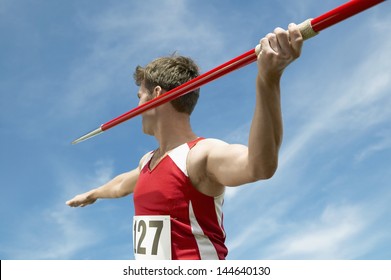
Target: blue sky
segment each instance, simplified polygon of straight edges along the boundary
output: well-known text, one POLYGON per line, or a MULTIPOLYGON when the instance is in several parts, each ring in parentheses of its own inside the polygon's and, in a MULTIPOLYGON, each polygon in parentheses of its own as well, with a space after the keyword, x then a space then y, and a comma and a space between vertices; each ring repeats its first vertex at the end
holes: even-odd
MULTIPOLYGON (((69 143, 76 138, 137 105, 137 89, 132 80, 134 68, 162 55, 168 55, 175 51, 194 58, 204 72, 254 47, 260 38, 278 26, 285 27, 291 22, 300 22, 310 17, 315 17, 343 3, 343 1, 284 0, 266 1, 150 1, 86 1, 0 0, 0 130, 1 136, 0 259, 132 259, 131 225, 133 210, 132 197, 101 201, 82 209, 71 209, 64 202, 77 194, 98 186, 118 174, 136 167, 142 155, 156 147, 156 140, 142 134, 140 118, 136 118, 88 141, 75 145, 69 143)), ((327 30, 305 43, 301 57, 286 70, 282 82, 282 101, 284 120, 284 140, 281 150, 279 168, 273 179, 227 190, 224 208, 229 259, 391 259, 391 121, 391 69, 390 4, 386 2, 327 30)), ((193 128, 200 136, 218 138, 231 143, 246 143, 253 109, 256 66, 250 65, 202 88, 200 101, 192 117, 193 128)))

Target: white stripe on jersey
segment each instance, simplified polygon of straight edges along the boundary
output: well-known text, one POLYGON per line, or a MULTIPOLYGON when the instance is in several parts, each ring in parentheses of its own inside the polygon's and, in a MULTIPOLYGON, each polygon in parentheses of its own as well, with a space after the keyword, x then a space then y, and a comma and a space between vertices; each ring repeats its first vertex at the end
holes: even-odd
POLYGON ((218 260, 219 258, 217 254, 216 250, 214 246, 207 236, 204 233, 202 229, 198 223, 194 213, 191 201, 189 203, 189 216, 191 227, 192 232, 196 240, 201 259, 202 260, 218 260))
POLYGON ((222 232, 223 232, 224 236, 226 235, 224 230, 222 226, 223 210, 222 210, 224 198, 224 191, 222 194, 214 198, 214 201, 216 214, 218 221, 220 227, 222 232))
POLYGON ((141 171, 145 166, 145 165, 149 163, 149 162, 153 156, 154 152, 152 151, 151 150, 145 158, 143 162, 142 161, 141 171))
POLYGON ((168 153, 169 157, 173 160, 177 167, 188 177, 188 174, 186 164, 187 156, 190 150, 190 149, 187 143, 186 143, 182 145, 181 145, 176 148, 172 150, 168 153))

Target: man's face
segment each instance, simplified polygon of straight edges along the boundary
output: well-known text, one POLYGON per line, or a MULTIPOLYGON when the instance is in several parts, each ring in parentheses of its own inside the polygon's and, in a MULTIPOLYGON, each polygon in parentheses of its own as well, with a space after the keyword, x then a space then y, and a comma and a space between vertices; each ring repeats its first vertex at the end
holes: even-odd
POLYGON ((145 87, 144 83, 142 83, 140 87, 137 95, 139 99, 139 106, 145 103, 151 99, 152 99, 152 97, 149 92, 145 87))
MULTIPOLYGON (((151 135, 153 135, 153 131, 151 126, 153 122, 154 122, 152 116, 153 118, 154 113, 153 112, 154 108, 141 114, 142 118, 142 124, 144 133, 151 135)), ((152 95, 149 92, 145 87, 144 83, 142 83, 140 87, 137 95, 139 99, 139 106, 147 102, 152 99, 152 95)))

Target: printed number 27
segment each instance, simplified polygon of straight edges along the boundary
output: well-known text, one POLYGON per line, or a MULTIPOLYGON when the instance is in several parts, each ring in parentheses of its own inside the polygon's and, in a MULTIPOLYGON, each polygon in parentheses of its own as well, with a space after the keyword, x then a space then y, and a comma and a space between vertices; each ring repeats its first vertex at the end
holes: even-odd
MULTIPOLYGON (((146 254, 146 248, 142 246, 144 244, 142 244, 144 240, 147 233, 147 226, 145 221, 144 220, 140 220, 140 221, 134 223, 133 234, 134 232, 134 249, 135 253, 140 254, 146 254), (137 242, 137 233, 141 233, 140 237, 138 240, 138 244, 136 244, 137 242)), ((149 221, 149 229, 152 228, 156 228, 155 234, 153 240, 151 255, 157 255, 159 241, 161 234, 163 226, 163 221, 149 221)))

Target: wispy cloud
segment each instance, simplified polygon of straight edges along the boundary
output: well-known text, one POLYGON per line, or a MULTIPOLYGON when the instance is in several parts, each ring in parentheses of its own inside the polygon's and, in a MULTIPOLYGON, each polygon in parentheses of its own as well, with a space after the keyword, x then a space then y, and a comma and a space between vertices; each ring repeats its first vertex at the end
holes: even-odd
POLYGON ((385 150, 389 150, 391 147, 391 134, 390 136, 391 131, 380 131, 376 136, 376 141, 370 144, 362 150, 357 152, 355 156, 355 162, 358 163, 363 161, 375 154, 378 154, 385 151, 385 150))
POLYGON ((77 254, 82 254, 83 249, 95 245, 105 237, 101 230, 97 230, 86 214, 71 208, 65 205, 65 201, 77 194, 86 191, 82 186, 98 186, 106 182, 112 177, 113 171, 112 163, 100 161, 95 164, 95 174, 90 176, 85 176, 75 170, 70 170, 64 166, 57 170, 57 177, 58 181, 56 184, 59 191, 58 196, 50 203, 45 203, 43 208, 37 209, 32 211, 21 218, 21 222, 15 231, 14 241, 18 244, 7 244, 0 250, 10 259, 72 259, 77 254))
POLYGON ((381 240, 382 232, 365 238, 359 238, 362 233, 371 226, 374 218, 368 217, 368 210, 358 205, 328 205, 324 210, 319 217, 315 217, 313 220, 300 222, 299 224, 293 225, 281 236, 277 242, 273 242, 260 250, 262 256, 271 259, 355 259, 365 254, 368 249, 381 240))

